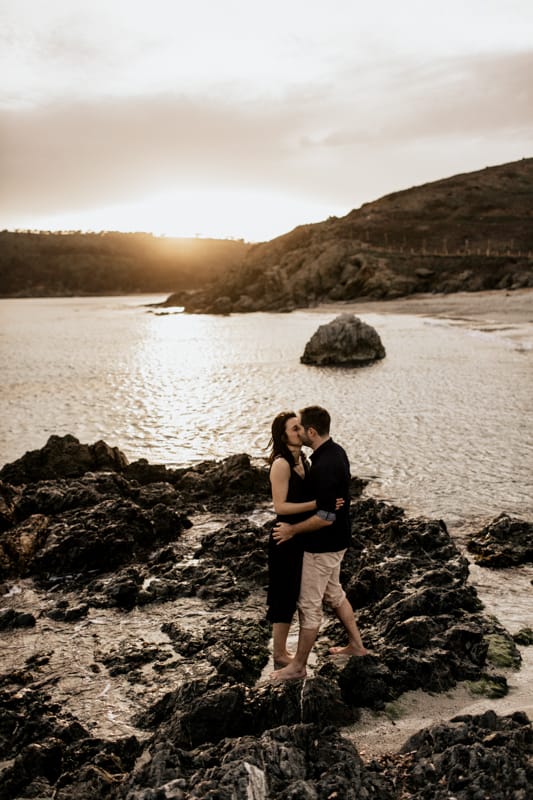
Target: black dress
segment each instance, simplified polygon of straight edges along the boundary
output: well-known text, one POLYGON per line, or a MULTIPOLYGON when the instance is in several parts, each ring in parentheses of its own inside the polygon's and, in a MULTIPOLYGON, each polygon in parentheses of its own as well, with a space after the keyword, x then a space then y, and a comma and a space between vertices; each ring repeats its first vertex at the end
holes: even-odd
MULTIPOLYGON (((273 622, 290 623, 295 612, 300 589, 303 554, 303 537, 297 535, 283 544, 276 544, 271 531, 268 548, 269 582, 267 598, 267 619, 273 622)), ((307 462, 303 459, 305 476, 301 477, 292 467, 288 487, 287 502, 302 503, 313 499, 310 489, 309 470, 307 462)), ((310 511, 289 515, 278 515, 276 520, 293 524, 308 518, 313 515, 316 511, 310 511)))

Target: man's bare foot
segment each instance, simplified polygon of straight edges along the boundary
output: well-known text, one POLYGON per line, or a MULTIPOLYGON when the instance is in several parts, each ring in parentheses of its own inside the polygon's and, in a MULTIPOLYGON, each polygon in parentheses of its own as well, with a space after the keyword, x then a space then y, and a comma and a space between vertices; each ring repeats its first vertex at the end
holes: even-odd
POLYGON ((291 663, 281 669, 273 671, 270 675, 271 682, 280 682, 286 680, 304 679, 307 674, 305 668, 301 669, 295 668, 291 661, 291 663))
POLYGON ((329 648, 329 653, 332 655, 343 655, 356 656, 360 657, 371 654, 365 647, 358 647, 351 645, 347 645, 345 646, 334 646, 329 648))

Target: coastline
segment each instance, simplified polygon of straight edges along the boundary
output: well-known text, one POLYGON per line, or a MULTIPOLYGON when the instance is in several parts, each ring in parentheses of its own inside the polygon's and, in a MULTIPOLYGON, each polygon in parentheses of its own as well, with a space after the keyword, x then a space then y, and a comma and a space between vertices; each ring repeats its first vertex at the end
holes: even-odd
POLYGON ((392 300, 368 300, 341 302, 317 305, 313 310, 321 313, 336 309, 356 313, 377 313, 410 314, 421 316, 439 318, 480 325, 489 324, 503 324, 516 325, 533 323, 533 288, 511 290, 496 290, 476 292, 460 292, 448 294, 437 294, 429 293, 412 295, 392 300))
MULTIPOLYGON (((422 769, 441 769, 441 735, 448 754, 463 753, 463 733, 452 720, 459 714, 468 715, 469 752, 486 754, 485 770, 500 776, 500 754, 517 770, 527 763, 531 730, 533 649, 522 650, 522 670, 513 672, 475 647, 491 635, 510 646, 512 633, 533 623, 530 593, 533 564, 494 571, 463 562, 467 530, 451 531, 435 520, 405 518, 401 510, 361 497, 357 527, 370 581, 363 581, 357 605, 363 638, 376 654, 370 659, 328 658, 327 647, 338 640, 338 631, 324 627, 311 664, 311 680, 263 685, 264 667, 272 650, 264 615, 268 526, 258 525, 257 510, 269 502, 267 475, 241 454, 192 470, 172 470, 145 462, 126 464, 121 452, 102 443, 82 446, 71 436, 50 443, 37 461, 28 453, 22 463, 7 465, 4 518, 9 546, 4 552, 4 698, 15 706, 17 734, 5 749, 0 788, 52 791, 45 773, 38 786, 30 784, 24 758, 53 731, 74 730, 80 738, 54 738, 50 757, 80 764, 79 770, 61 774, 60 797, 85 796, 84 786, 94 775, 93 754, 105 747, 121 770, 106 796, 118 798, 113 786, 130 786, 132 795, 144 796, 177 780, 192 793, 212 777, 240 787, 258 753, 274 753, 274 761, 264 760, 262 784, 275 780, 281 731, 283 751, 297 768, 317 764, 313 742, 325 725, 331 726, 325 763, 345 763, 350 773, 378 786, 415 783, 422 769), (500 700, 474 695, 467 680, 476 682, 486 674, 506 678, 510 693, 500 700), (409 738, 429 727, 434 740, 429 753, 416 745, 408 756, 399 752, 409 738), (490 709, 500 739, 476 716, 490 709), (482 605, 470 593, 467 580, 476 585, 482 605), (187 750, 187 774, 176 753, 187 750), (157 773, 162 758, 174 772, 157 773), (34 550, 26 546, 30 537, 39 542, 34 550)), ((346 796, 343 775, 335 771, 328 777, 328 795, 346 796)), ((358 554, 350 554, 346 573, 356 576, 358 554)), ((299 773, 292 766, 283 781, 291 787, 299 773)))
MULTIPOLYGON (((530 688, 533 677, 533 648, 521 648, 523 660, 521 671, 513 672, 499 669, 498 674, 506 674, 510 691, 506 697, 494 700, 473 694, 464 681, 444 694, 433 694, 418 690, 406 693, 400 697, 389 714, 363 711, 361 720, 354 727, 342 729, 343 735, 352 741, 365 761, 381 755, 396 753, 410 735, 425 727, 439 722, 446 723, 458 714, 478 714, 490 708, 502 715, 518 710, 526 712, 533 720, 533 708, 530 688)), ((420 295, 393 301, 366 301, 362 303, 339 303, 301 311, 310 314, 316 311, 339 313, 345 311, 374 314, 403 314, 442 319, 441 325, 456 325, 471 329, 489 332, 508 337, 524 330, 532 340, 533 304, 533 290, 519 290, 511 293, 502 291, 455 295, 420 295)), ((497 571, 482 569, 471 565, 470 581, 477 589, 486 606, 487 613, 494 614, 511 633, 532 622, 531 609, 527 607, 527 598, 531 596, 531 581, 533 569, 528 567, 527 577, 518 584, 514 581, 518 570, 513 569, 497 571), (517 597, 521 603, 519 625, 516 616, 506 616, 511 611, 516 611, 517 597)), ((110 716, 105 724, 114 724, 116 696, 106 682, 106 669, 102 668, 99 676, 90 676, 95 705, 102 705, 105 697, 110 716)), ((148 627, 142 624, 140 612, 129 612, 127 626, 131 628, 132 620, 139 624, 139 638, 147 637, 148 644, 153 645, 154 631, 162 624, 157 615, 163 606, 155 607, 148 627)), ((102 629, 103 612, 99 612, 86 622, 80 621, 73 631, 78 648, 83 634, 102 629)), ((192 603, 191 626, 193 630, 201 613, 192 601, 187 599, 181 608, 192 603)), ((72 623, 64 624, 65 651, 71 640, 72 623)), ((461 548, 462 531, 449 526, 450 533, 461 548)), ((87 673, 92 663, 92 648, 88 654, 87 673)), ((89 691, 86 687, 80 697, 85 702, 89 691)), ((201 531, 196 523, 190 538, 201 531)), ((50 625, 43 612, 41 624, 50 625)), ((61 681, 74 680, 68 673, 61 681)), ((157 639, 156 646, 168 644, 157 639)), ((17 605, 20 594, 12 600, 17 605)), ((527 366, 520 356, 517 360, 527 366)))

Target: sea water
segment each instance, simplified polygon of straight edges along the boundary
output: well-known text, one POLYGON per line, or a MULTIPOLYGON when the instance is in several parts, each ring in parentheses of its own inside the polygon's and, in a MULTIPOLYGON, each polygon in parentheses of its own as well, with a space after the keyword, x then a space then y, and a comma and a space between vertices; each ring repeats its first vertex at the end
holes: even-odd
POLYGON ((399 314, 360 314, 361 318, 376 328, 386 349, 386 359, 361 369, 305 366, 299 362, 306 343, 318 326, 332 320, 341 309, 297 311, 289 314, 259 313, 225 316, 191 315, 148 307, 164 297, 130 296, 105 298, 12 299, 0 300, 0 466, 44 445, 50 435, 72 434, 89 445, 100 439, 120 448, 130 461, 143 457, 152 463, 183 465, 245 452, 259 461, 266 457, 271 420, 279 411, 316 403, 327 407, 332 417, 332 435, 349 453, 353 474, 369 480, 367 493, 401 505, 412 513, 439 517, 450 523, 489 518, 503 511, 527 518, 533 517, 533 353, 530 343, 433 319, 399 314))

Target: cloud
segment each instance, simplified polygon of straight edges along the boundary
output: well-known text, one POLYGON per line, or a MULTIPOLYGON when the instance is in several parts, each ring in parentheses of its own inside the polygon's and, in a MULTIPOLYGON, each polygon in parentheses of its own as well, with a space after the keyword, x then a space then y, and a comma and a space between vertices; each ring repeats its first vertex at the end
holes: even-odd
POLYGON ((73 104, 55 104, 36 110, 3 112, 1 123, 3 152, 9 156, 2 165, 4 196, 12 210, 27 207, 28 195, 39 209, 50 211, 68 202, 90 205, 96 202, 124 199, 129 193, 152 190, 170 182, 204 184, 226 181, 238 184, 254 183, 267 177, 268 167, 282 157, 286 123, 266 114, 206 99, 202 101, 178 97, 132 98, 73 104))
POLYGON ((367 107, 371 116, 353 120, 348 119, 345 127, 340 127, 324 138, 323 146, 347 146, 380 142, 392 144, 406 141, 442 138, 520 136, 533 134, 533 92, 530 77, 533 72, 533 51, 498 54, 440 61, 414 65, 403 65, 380 79, 381 85, 376 94, 377 103, 370 101, 367 107))
POLYGON ((404 58, 364 73, 347 69, 336 79, 243 97, 229 85, 225 94, 163 94, 51 102, 36 108, 10 109, 0 112, 0 138, 2 185, 0 211, 5 218, 80 210, 136 200, 148 194, 169 189, 233 190, 237 189, 306 195, 321 203, 330 203, 334 214, 345 203, 346 209, 394 189, 499 162, 501 152, 509 152, 508 161, 515 157, 512 140, 531 143, 533 107, 529 77, 533 70, 533 51, 445 59, 420 63, 404 58), (483 152, 472 151, 465 143, 480 139, 486 143, 483 152), (483 162, 464 166, 472 155, 483 162))

